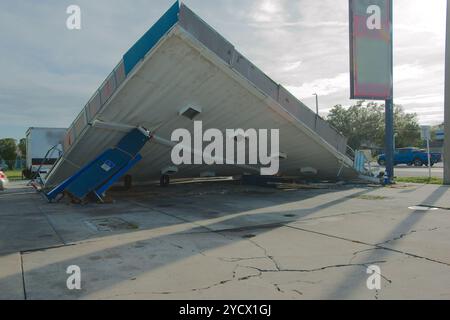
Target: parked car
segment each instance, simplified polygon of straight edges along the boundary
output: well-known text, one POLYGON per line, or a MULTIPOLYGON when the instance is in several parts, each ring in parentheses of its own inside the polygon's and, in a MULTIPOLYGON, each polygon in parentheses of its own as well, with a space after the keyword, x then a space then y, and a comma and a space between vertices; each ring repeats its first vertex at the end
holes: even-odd
POLYGON ((5 189, 8 182, 8 180, 6 174, 2 171, 0 169, 0 191, 3 191, 5 189))
MULTIPOLYGON (((404 164, 412 166, 413 165, 419 167, 424 165, 428 167, 428 154, 426 150, 422 150, 417 148, 403 148, 401 149, 397 149, 395 153, 394 160, 394 165, 404 164)), ((437 163, 441 162, 442 156, 440 153, 431 153, 431 166, 437 163)), ((386 165, 386 157, 384 153, 378 157, 378 164, 382 166, 386 165)))

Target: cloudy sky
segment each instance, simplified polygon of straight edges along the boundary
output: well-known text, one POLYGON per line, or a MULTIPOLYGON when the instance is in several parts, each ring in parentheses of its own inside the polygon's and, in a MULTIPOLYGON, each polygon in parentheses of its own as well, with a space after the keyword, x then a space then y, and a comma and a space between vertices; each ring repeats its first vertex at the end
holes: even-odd
MULTIPOLYGON (((14 0, 0 0, 0 133, 0 137, 22 138, 27 128, 33 126, 67 127, 127 50, 170 6, 175 0, 14 0), (72 4, 80 5, 82 12, 82 30, 70 32, 66 27, 66 8, 72 4)), ((324 116, 334 104, 350 105, 349 95, 348 0, 186 0, 185 3, 225 37, 274 80, 289 88, 293 93, 311 108, 315 108, 314 92, 319 93, 321 112, 324 116)), ((421 124, 436 124, 443 121, 444 60, 445 38, 445 0, 394 0, 395 54, 395 102, 404 105, 407 111, 418 113, 421 124)))

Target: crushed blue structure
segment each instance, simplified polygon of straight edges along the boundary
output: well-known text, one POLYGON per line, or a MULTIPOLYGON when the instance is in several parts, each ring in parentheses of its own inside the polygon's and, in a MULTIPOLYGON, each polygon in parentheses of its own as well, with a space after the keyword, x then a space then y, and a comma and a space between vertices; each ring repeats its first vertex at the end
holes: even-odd
POLYGON ((49 202, 56 200, 58 196, 67 194, 75 201, 82 202, 90 195, 94 196, 102 202, 106 191, 140 161, 143 157, 138 153, 151 138, 150 132, 143 128, 137 128, 130 131, 114 148, 108 149, 91 162, 49 192, 45 194, 49 202))

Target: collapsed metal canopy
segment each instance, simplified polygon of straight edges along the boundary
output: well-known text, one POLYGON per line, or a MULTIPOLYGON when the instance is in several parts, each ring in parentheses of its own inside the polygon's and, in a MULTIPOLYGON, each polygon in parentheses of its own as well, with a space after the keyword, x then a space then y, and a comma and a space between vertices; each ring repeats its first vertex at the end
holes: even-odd
MULTIPOLYGON (((233 128, 280 129, 280 152, 287 154, 287 158, 280 162, 280 174, 287 176, 299 176, 303 167, 316 169, 318 178, 329 179, 351 179, 357 177, 357 173, 353 168, 353 162, 346 156, 347 140, 324 120, 319 117, 281 86, 274 82, 241 54, 227 41, 183 4, 176 2, 159 20, 125 55, 122 60, 91 99, 69 129, 64 142, 64 155, 55 165, 47 177, 46 187, 54 186, 69 177, 99 154, 119 141, 128 127, 157 128, 157 135, 142 150, 143 159, 130 173, 135 181, 145 182, 159 178, 163 170, 172 165, 170 136, 176 128, 186 128, 193 133, 194 121, 178 114, 187 106, 198 106, 202 112, 194 119, 203 121, 203 129, 216 128, 222 131, 233 128), (121 124, 112 128, 108 123, 121 124)), ((206 172, 212 172, 219 176, 225 176, 259 172, 259 168, 225 165, 181 165, 175 177, 197 177, 206 172)))

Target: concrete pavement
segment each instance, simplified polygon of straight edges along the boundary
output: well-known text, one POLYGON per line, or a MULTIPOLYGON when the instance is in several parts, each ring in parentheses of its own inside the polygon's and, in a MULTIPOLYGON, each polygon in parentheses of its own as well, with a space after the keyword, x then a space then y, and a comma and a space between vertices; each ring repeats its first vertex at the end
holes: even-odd
POLYGON ((49 204, 31 190, 19 184, 0 195, 0 298, 5 299, 385 299, 450 299, 450 215, 447 209, 427 211, 412 210, 408 207, 422 204, 450 208, 450 191, 448 187, 417 185, 396 186, 391 188, 328 185, 316 190, 291 189, 281 190, 242 186, 235 182, 172 185, 166 189, 155 187, 139 188, 129 192, 111 192, 114 203, 79 206, 65 203, 49 204), (80 266, 82 290, 67 290, 67 268, 72 265, 80 266), (381 290, 367 289, 367 268, 371 264, 381 268, 381 290))

